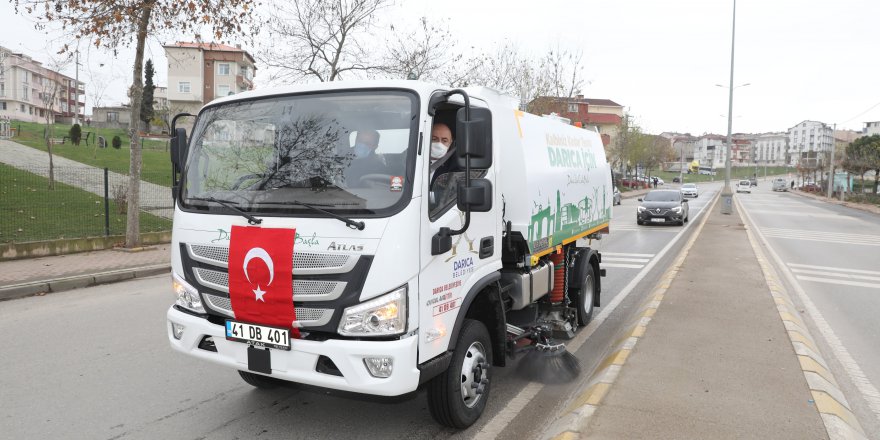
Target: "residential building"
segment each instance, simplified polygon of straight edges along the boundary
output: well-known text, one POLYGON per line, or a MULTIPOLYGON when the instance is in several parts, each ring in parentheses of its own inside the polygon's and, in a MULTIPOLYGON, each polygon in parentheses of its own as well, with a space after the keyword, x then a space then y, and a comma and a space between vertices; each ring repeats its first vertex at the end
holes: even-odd
POLYGON ((91 122, 93 126, 101 128, 128 128, 131 120, 131 109, 129 105, 120 105, 116 106, 94 107, 91 122))
POLYGON ((587 128, 592 128, 599 132, 605 147, 609 146, 617 134, 624 115, 624 107, 609 99, 601 99, 585 98, 582 94, 575 97, 564 97, 542 96, 530 102, 527 106, 529 112, 537 114, 547 114, 554 113, 569 120, 575 125, 587 128))
POLYGON ((707 134, 697 138, 695 143, 693 160, 698 161, 701 167, 710 167, 716 169, 724 168, 725 164, 726 152, 725 148, 726 140, 725 136, 713 134, 707 134))
POLYGON ((755 153, 754 142, 757 136, 750 134, 740 133, 732 134, 731 166, 733 167, 750 166, 755 164, 755 153))
POLYGON ((35 122, 46 122, 47 113, 52 122, 70 122, 74 117, 76 111, 83 120, 85 92, 85 85, 82 81, 77 84, 74 79, 44 66, 38 61, 22 53, 17 53, 0 46, 0 116, 16 120, 35 122))
POLYGON ((865 122, 864 135, 869 136, 877 134, 880 134, 880 121, 874 121, 872 122, 865 122))
POLYGON ((182 112, 197 113, 200 107, 216 98, 253 89, 253 80, 256 69, 254 59, 248 52, 238 47, 215 43, 201 43, 180 42, 164 46, 168 64, 168 84, 166 96, 170 113, 174 114, 182 112))
POLYGON ((766 133, 758 135, 755 143, 756 159, 759 164, 773 166, 785 166, 788 156, 788 142, 789 138, 787 133, 778 132, 766 133))
POLYGON ((806 120, 788 129, 787 133, 789 138, 790 155, 789 156, 789 165, 795 166, 816 167, 818 162, 814 159, 821 158, 830 153, 833 143, 833 130, 831 125, 816 121, 806 120))

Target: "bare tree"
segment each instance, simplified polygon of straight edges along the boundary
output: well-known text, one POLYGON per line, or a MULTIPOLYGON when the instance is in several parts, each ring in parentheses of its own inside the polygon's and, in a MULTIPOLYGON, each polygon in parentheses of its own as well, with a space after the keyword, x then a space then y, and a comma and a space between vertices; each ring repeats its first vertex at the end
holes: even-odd
POLYGON ((408 31, 399 31, 392 25, 392 36, 386 43, 387 51, 385 58, 383 70, 394 77, 443 82, 448 79, 447 75, 461 63, 464 57, 462 53, 457 50, 457 44, 448 27, 430 23, 426 17, 420 17, 416 30, 408 31))
POLYGON ((583 56, 582 51, 578 50, 572 51, 561 47, 558 43, 555 48, 551 48, 545 56, 541 59, 542 75, 549 81, 549 95, 560 97, 571 97, 581 93, 583 87, 585 82, 582 75, 582 60, 583 56))
MULTIPOLYGON (((197 35, 203 27, 211 28, 213 38, 222 39, 224 35, 242 33, 249 23, 255 0, 204 0, 197 2, 186 0, 14 0, 17 12, 21 9, 40 20, 35 24, 38 29, 46 29, 47 25, 60 26, 61 31, 76 41, 86 40, 98 47, 106 47, 115 51, 135 43, 135 56, 132 68, 132 85, 129 90, 132 114, 129 128, 130 138, 130 165, 126 241, 126 247, 136 247, 139 243, 139 197, 141 165, 142 159, 138 129, 143 85, 142 79, 144 49, 147 37, 168 30, 197 35)), ((72 50, 68 44, 63 44, 61 52, 72 50)))
MULTIPOLYGON (((54 122, 55 110, 55 106, 58 101, 62 86, 62 81, 67 81, 58 72, 62 70, 72 60, 69 55, 56 57, 50 56, 47 68, 43 69, 39 78, 39 99, 43 107, 45 124, 44 131, 44 140, 47 150, 49 161, 49 177, 48 190, 55 190, 54 165, 52 146, 52 126, 54 122)), ((67 96, 62 97, 66 100, 67 96)))
POLYGON ((379 72, 383 69, 380 60, 371 55, 374 51, 367 47, 363 39, 371 36, 375 26, 375 13, 389 4, 391 0, 302 0, 287 2, 282 0, 274 2, 271 17, 264 26, 269 34, 270 47, 258 52, 258 59, 268 67, 276 71, 270 75, 270 81, 299 81, 310 78, 324 82, 338 80, 349 75, 356 76, 379 72))

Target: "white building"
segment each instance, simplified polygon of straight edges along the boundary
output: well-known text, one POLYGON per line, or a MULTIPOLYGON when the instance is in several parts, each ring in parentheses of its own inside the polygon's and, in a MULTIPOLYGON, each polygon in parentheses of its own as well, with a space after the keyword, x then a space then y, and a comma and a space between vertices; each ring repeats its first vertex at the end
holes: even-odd
POLYGON ((201 106, 217 98, 253 89, 253 81, 255 70, 254 58, 247 52, 238 47, 214 43, 194 43, 180 42, 164 46, 166 56, 168 60, 168 79, 167 94, 168 106, 172 114, 183 112, 197 113, 201 106))
POLYGON ((0 116, 15 120, 34 122, 44 122, 51 107, 50 121, 73 120, 74 112, 78 110, 80 121, 84 119, 83 115, 85 94, 84 83, 79 81, 78 101, 74 79, 45 67, 41 63, 22 53, 16 53, 0 45, 0 116))
POLYGON ((726 138, 720 135, 708 134, 697 138, 693 148, 693 160, 698 161, 701 167, 711 167, 716 169, 725 167, 725 161, 726 155, 725 146, 726 138))
POLYGON ((874 121, 872 122, 865 122, 864 133, 866 136, 870 136, 880 134, 880 121, 874 121))
POLYGON ((801 158, 809 156, 822 158, 826 154, 830 154, 833 143, 833 129, 830 125, 816 121, 806 120, 788 129, 787 133, 788 137, 790 154, 789 165, 796 166, 801 162, 801 158))
POLYGON ((777 133, 766 133, 758 136, 754 144, 756 151, 756 159, 758 164, 772 166, 784 166, 786 163, 786 155, 788 151, 788 142, 789 138, 787 133, 779 132, 777 133))

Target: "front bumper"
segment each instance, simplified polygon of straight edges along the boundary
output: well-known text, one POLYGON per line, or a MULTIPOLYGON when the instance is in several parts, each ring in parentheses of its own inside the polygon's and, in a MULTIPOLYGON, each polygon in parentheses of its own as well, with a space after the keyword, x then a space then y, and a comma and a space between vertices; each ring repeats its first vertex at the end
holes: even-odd
POLYGON ((682 191, 681 193, 683 197, 698 197, 698 193, 696 192, 688 192, 682 191))
POLYGON ((676 223, 684 220, 684 213, 678 214, 671 211, 667 211, 664 213, 658 214, 649 210, 637 214, 637 220, 646 223, 676 223))
MULTIPOLYGON (((419 382, 420 372, 417 367, 417 336, 411 336, 403 339, 390 341, 370 341, 338 340, 314 341, 294 339, 290 351, 270 349, 272 377, 284 380, 332 389, 382 396, 398 396, 415 390, 419 382), (376 378, 370 375, 363 361, 364 357, 391 357, 395 366, 389 378, 376 378), (336 365, 342 377, 316 371, 318 360, 323 354, 336 365)), ((185 313, 172 307, 168 309, 166 327, 170 344, 177 351, 208 361, 248 372, 247 344, 225 340, 225 326, 213 324, 205 319, 185 313), (213 352, 198 347, 205 336, 211 336, 217 351, 213 352), (171 322, 186 326, 181 339, 173 338, 171 322)))

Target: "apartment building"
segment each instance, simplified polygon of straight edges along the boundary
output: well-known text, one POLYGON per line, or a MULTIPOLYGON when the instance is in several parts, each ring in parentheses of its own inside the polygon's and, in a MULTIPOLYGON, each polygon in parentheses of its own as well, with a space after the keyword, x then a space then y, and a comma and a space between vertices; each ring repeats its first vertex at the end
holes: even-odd
POLYGON ((163 46, 168 60, 168 70, 167 105, 171 114, 183 112, 196 113, 200 107, 216 98, 253 89, 253 80, 256 69, 254 59, 248 52, 238 47, 215 43, 201 43, 180 42, 163 46))
POLYGON ((69 122, 75 117, 75 111, 79 113, 80 120, 83 120, 85 92, 85 82, 77 83, 74 79, 46 67, 26 54, 14 52, 0 45, 0 117, 29 122, 46 122, 47 113, 52 122, 69 122))
POLYGON ((794 166, 802 165, 810 167, 816 167, 816 158, 821 158, 830 153, 833 143, 833 128, 828 124, 816 121, 805 120, 787 130, 789 141, 790 152, 788 164, 794 166), (810 163, 803 162, 808 160, 810 163))
POLYGON ((725 149, 726 137, 721 135, 711 134, 707 134, 696 138, 694 145, 694 151, 693 160, 698 161, 701 167, 709 167, 717 169, 725 167, 726 151, 725 149))
POLYGON ((870 136, 880 134, 880 121, 872 121, 870 122, 865 122, 864 133, 865 135, 870 136))
POLYGON ((773 166, 785 166, 788 156, 788 137, 787 133, 779 132, 769 133, 760 134, 755 141, 756 159, 759 164, 773 166))

